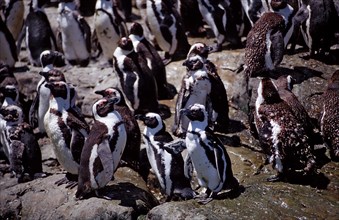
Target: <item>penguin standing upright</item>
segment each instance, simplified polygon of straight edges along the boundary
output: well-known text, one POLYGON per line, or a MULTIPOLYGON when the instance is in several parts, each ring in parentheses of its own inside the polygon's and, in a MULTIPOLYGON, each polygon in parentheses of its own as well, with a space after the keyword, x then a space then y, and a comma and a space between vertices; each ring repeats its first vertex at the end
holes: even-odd
POLYGON ((43 177, 42 168, 41 153, 40 148, 35 138, 32 128, 28 124, 24 122, 24 117, 22 109, 17 105, 8 105, 1 108, 0 111, 1 118, 0 121, 0 142, 7 157, 10 163, 11 170, 18 178, 18 183, 29 181, 37 177, 43 177))
POLYGON ((339 70, 336 70, 328 81, 328 85, 326 90, 323 95, 323 104, 322 111, 320 119, 320 125, 321 131, 325 144, 329 147, 330 151, 330 155, 332 159, 338 161, 339 159, 339 107, 338 109, 339 103, 339 70))
POLYGON ((113 55, 114 62, 114 66, 115 70, 118 75, 122 89, 131 104, 135 114, 144 114, 148 112, 158 112, 158 108, 157 91, 156 83, 151 71, 148 67, 145 59, 141 57, 134 51, 132 41, 128 38, 124 37, 120 39, 118 46, 115 51, 113 55))
POLYGON ((123 120, 125 125, 127 138, 126 145, 124 152, 122 156, 121 161, 125 163, 133 169, 137 171, 146 181, 149 173, 149 165, 147 159, 140 148, 141 146, 141 134, 139 126, 132 112, 128 106, 125 100, 124 95, 120 89, 114 87, 110 87, 103 90, 94 91, 95 93, 107 98, 112 98, 116 99, 116 103, 114 105, 114 110, 118 112, 121 116, 123 120))
POLYGON ((70 89, 68 84, 59 80, 58 82, 51 82, 46 84, 46 87, 51 90, 49 109, 46 113, 44 119, 44 123, 47 134, 53 144, 53 149, 58 161, 67 172, 66 177, 56 182, 59 185, 65 183, 67 183, 69 187, 74 187, 76 183, 81 154, 84 143, 89 131, 89 127, 84 118, 79 115, 70 105, 70 89))
POLYGON ((270 78, 262 78, 258 87, 258 96, 255 105, 255 125, 257 129, 260 143, 263 150, 266 154, 272 164, 273 168, 277 171, 277 175, 269 178, 268 181, 278 181, 287 178, 293 173, 301 171, 306 174, 312 174, 315 170, 315 160, 310 143, 304 128, 300 121, 294 115, 290 107, 281 99, 275 84, 274 84, 270 78))
POLYGON ((217 40, 217 44, 212 46, 210 52, 222 51, 222 45, 226 39, 226 35, 231 35, 232 33, 232 38, 229 38, 229 40, 232 40, 231 44, 240 45, 240 39, 236 32, 236 28, 234 22, 231 22, 233 28, 229 25, 227 27, 232 30, 226 30, 227 23, 231 21, 228 21, 229 16, 227 14, 231 11, 228 9, 229 5, 227 1, 219 0, 215 1, 207 0, 198 0, 198 4, 200 12, 203 17, 205 21, 211 28, 217 40))
POLYGON ((158 94, 158 100, 167 99, 172 99, 175 94, 171 94, 169 86, 167 82, 165 65, 164 65, 160 56, 153 45, 144 37, 142 25, 134 21, 130 28, 130 33, 129 37, 133 43, 134 49, 140 56, 145 58, 148 66, 151 70, 155 79, 157 84, 158 94))
POLYGON ((5 13, 4 11, 5 18, 5 22, 15 41, 17 40, 24 22, 24 2, 21 0, 5 0, 5 13))
POLYGON ((199 104, 195 104, 182 110, 182 114, 184 114, 191 120, 188 127, 185 141, 187 150, 195 171, 196 171, 198 182, 200 186, 207 188, 206 195, 201 195, 204 197, 199 199, 200 202, 205 203, 209 202, 219 192, 223 189, 230 189, 234 190, 238 188, 239 184, 237 179, 233 175, 231 160, 225 148, 221 142, 208 128, 208 116, 204 105, 199 104))
POLYGON ((119 41, 121 37, 127 37, 127 27, 124 20, 118 12, 117 5, 114 5, 112 0, 98 0, 95 7, 94 26, 95 31, 99 42, 103 52, 104 57, 108 63, 112 64, 113 55, 114 51, 118 45, 118 41, 119 41))
POLYGON ((165 53, 163 61, 166 66, 172 60, 181 59, 185 57, 190 47, 182 26, 181 19, 173 4, 170 0, 147 0, 146 13, 147 18, 146 21, 149 28, 151 32, 155 37, 156 41, 159 46, 165 53))
POLYGON ((16 48, 15 43, 15 41, 11 33, 2 19, 1 15, 0 17, 0 42, 1 46, 0 51, 0 60, 4 62, 6 64, 11 68, 13 68, 14 67, 17 60, 18 60, 16 48))
POLYGON ((58 50, 57 46, 55 36, 52 30, 48 19, 43 9, 44 2, 41 0, 32 0, 30 4, 30 10, 25 20, 25 22, 18 39, 17 44, 18 51, 20 51, 22 41, 25 37, 26 47, 27 47, 29 60, 31 65, 37 66, 41 66, 40 59, 40 54, 45 50, 58 50))
POLYGON ((61 35, 62 47, 66 60, 72 65, 80 65, 82 68, 88 65, 90 60, 91 44, 91 32, 90 27, 84 18, 75 10, 75 6, 73 2, 66 3, 62 2, 59 4, 58 11, 59 13, 57 18, 60 29, 61 35))
POLYGON ((114 180, 114 173, 118 166, 126 144, 127 137, 124 122, 120 114, 114 110, 114 103, 118 100, 114 98, 102 98, 94 103, 92 108, 95 121, 86 140, 81 154, 79 171, 78 186, 76 194, 76 198, 82 198, 95 189, 97 195, 100 196, 98 190, 106 185, 113 177, 114 180))
POLYGON ((169 201, 173 198, 178 197, 184 199, 192 199, 195 195, 194 191, 191 188, 190 184, 190 180, 184 174, 184 162, 181 154, 169 154, 163 146, 168 143, 174 141, 170 134, 166 132, 166 128, 163 121, 159 115, 155 113, 148 113, 144 116, 139 116, 138 119, 142 120, 146 126, 143 133, 144 141, 147 145, 146 150, 148 159, 155 174, 160 184, 162 192, 168 196, 166 201, 169 201))
POLYGON ((208 121, 211 122, 212 114, 213 111, 211 101, 209 95, 211 93, 212 85, 208 75, 208 71, 206 66, 202 57, 198 56, 194 56, 186 60, 183 64, 187 69, 187 73, 183 78, 181 88, 178 95, 175 108, 175 113, 173 131, 173 135, 180 137, 185 137, 186 132, 189 123, 189 119, 184 115, 180 114, 181 109, 184 109, 196 103, 201 104, 205 106, 208 112, 208 121))

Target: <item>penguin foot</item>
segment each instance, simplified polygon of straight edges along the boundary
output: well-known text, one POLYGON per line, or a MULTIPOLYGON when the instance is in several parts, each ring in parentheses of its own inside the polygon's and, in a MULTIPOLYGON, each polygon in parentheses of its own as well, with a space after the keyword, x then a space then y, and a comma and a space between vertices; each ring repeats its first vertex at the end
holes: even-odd
POLYGON ((200 204, 206 205, 207 204, 213 200, 213 197, 212 196, 208 196, 207 192, 202 194, 197 195, 193 198, 200 204))
POLYGON ((283 174, 282 173, 278 173, 278 174, 267 178, 267 181, 270 182, 276 182, 283 181, 285 179, 283 174))
POLYGON ((166 51, 164 58, 162 58, 163 64, 165 65, 169 64, 172 60, 172 59, 171 55, 167 52, 166 51))
POLYGON ((76 185, 77 187, 78 181, 77 183, 78 176, 73 174, 67 173, 65 174, 67 175, 63 178, 55 182, 56 185, 59 186, 65 184, 66 184, 66 188, 70 188, 71 189, 75 187, 76 185))
POLYGON ((222 49, 222 45, 220 44, 216 44, 218 43, 215 44, 211 46, 209 46, 209 53, 220 52, 222 49))

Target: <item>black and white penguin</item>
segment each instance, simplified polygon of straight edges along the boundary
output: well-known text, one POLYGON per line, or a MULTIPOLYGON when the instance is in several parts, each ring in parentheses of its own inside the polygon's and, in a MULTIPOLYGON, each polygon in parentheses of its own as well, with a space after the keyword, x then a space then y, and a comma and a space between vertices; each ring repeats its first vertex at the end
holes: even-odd
POLYGON ((97 0, 74 0, 75 3, 78 11, 79 11, 80 15, 85 17, 89 17, 94 15, 95 11, 95 7, 97 0))
POLYGON ((175 113, 173 131, 173 135, 180 137, 185 137, 186 132, 190 120, 184 115, 179 113, 181 110, 187 108, 192 105, 197 103, 205 106, 208 112, 208 121, 211 122, 212 114, 213 111, 212 108, 211 100, 209 96, 213 87, 209 78, 208 70, 205 64, 204 59, 200 56, 194 56, 186 60, 183 65, 185 65, 187 69, 187 73, 183 78, 181 88, 178 95, 175 108, 175 113))
POLYGON ((322 1, 302 1, 299 9, 294 18, 293 18, 296 25, 301 28, 302 35, 309 49, 309 57, 313 57, 317 53, 321 53, 324 55, 330 51, 331 42, 334 37, 335 32, 338 19, 338 15, 334 5, 334 0, 324 0, 322 1))
POLYGON ((126 165, 130 167, 139 173, 143 178, 146 182, 149 172, 149 168, 150 168, 146 155, 141 148, 141 134, 139 126, 132 112, 126 102, 124 95, 120 89, 115 87, 110 87, 103 90, 94 91, 95 93, 107 98, 112 98, 116 99, 114 106, 114 110, 118 112, 121 116, 124 122, 126 130, 127 137, 126 146, 123 154, 121 160, 121 165, 126 165))
POLYGON ((223 189, 229 189, 233 190, 237 189, 239 185, 238 181, 233 174, 231 161, 227 152, 224 146, 221 142, 208 127, 208 115, 204 105, 199 104, 195 104, 182 110, 182 114, 184 114, 191 120, 188 127, 185 141, 188 154, 190 158, 197 176, 198 182, 201 187, 207 188, 206 194, 200 200, 200 202, 205 203, 209 202, 215 195, 223 189))
POLYGON ((30 10, 25 20, 25 22, 17 42, 18 51, 20 51, 21 47, 22 40, 25 39, 26 45, 28 52, 29 60, 31 65, 37 66, 41 66, 40 58, 40 54, 46 50, 58 50, 57 46, 55 36, 52 30, 48 19, 42 7, 46 1, 42 0, 32 0, 30 4, 30 10))
POLYGON ((127 98, 130 102, 135 114, 144 114, 148 112, 158 112, 158 108, 157 91, 156 83, 151 71, 147 65, 146 60, 140 56, 134 51, 132 41, 128 38, 124 37, 120 39, 118 46, 115 51, 113 55, 114 63, 114 68, 119 77, 122 89, 127 98))
POLYGON ((219 0, 215 1, 207 0, 198 0, 198 4, 200 12, 203 17, 205 22, 209 25, 213 32, 217 40, 216 44, 212 46, 210 52, 222 51, 222 45, 226 39, 226 35, 230 35, 232 33, 232 40, 231 44, 240 45, 240 39, 236 32, 236 28, 235 24, 231 21, 233 28, 228 24, 229 29, 226 30, 227 23, 229 23, 227 13, 230 13, 229 6, 229 1, 223 1, 219 0))
POLYGON ((18 183, 30 181, 35 178, 42 177, 44 176, 42 169, 41 151, 32 129, 28 124, 24 122, 24 118, 22 110, 19 106, 15 105, 9 105, 0 109, 0 116, 1 114, 0 125, 1 136, 0 138, 2 147, 4 148, 5 155, 7 156, 10 163, 11 170, 18 179, 18 183))
POLYGON ((279 65, 283 58, 284 52, 284 43, 283 34, 285 26, 285 22, 282 16, 276 13, 272 12, 265 12, 260 18, 254 25, 249 33, 247 37, 247 41, 245 51, 245 73, 246 77, 255 77, 268 70, 272 70, 279 65))
POLYGON ((330 155, 332 159, 338 161, 339 159, 339 107, 338 109, 339 103, 339 70, 336 70, 328 81, 328 86, 322 97, 323 103, 322 111, 320 119, 320 125, 321 131, 325 144, 329 147, 330 151, 330 155))
POLYGON ((85 19, 75 10, 75 6, 74 2, 60 2, 58 9, 58 18, 57 18, 61 34, 62 47, 66 60, 72 65, 80 65, 82 68, 88 65, 90 60, 91 44, 91 32, 90 27, 85 19))
POLYGON ((15 41, 12 35, 4 21, 3 21, 1 15, 0 17, 0 42, 1 46, 0 51, 0 60, 6 64, 11 68, 14 68, 16 61, 18 60, 16 48, 15 41))
POLYGON ((158 100, 169 99, 173 99, 174 95, 171 91, 167 82, 166 71, 165 67, 159 54, 155 48, 144 36, 143 28, 140 23, 134 22, 130 28, 130 33, 129 37, 133 43, 134 49, 140 56, 145 58, 148 66, 151 70, 155 79, 157 84, 158 94, 158 100))
POLYGON ((24 6, 24 2, 21 0, 5 0, 5 11, 4 9, 5 22, 15 41, 16 41, 21 31, 24 21, 24 13, 25 9, 24 6))
POLYGON ((190 47, 188 42, 187 37, 184 32, 179 14, 176 10, 172 1, 168 0, 147 0, 146 11, 146 21, 149 28, 151 32, 154 36, 158 45, 165 53, 164 59, 163 61, 165 65, 169 63, 172 59, 175 60, 181 59, 185 57, 190 47))
POLYGON ((9 84, 4 87, 0 87, 0 94, 1 92, 4 98, 3 102, 1 106, 1 107, 5 107, 9 105, 14 105, 21 106, 20 102, 19 101, 19 89, 17 85, 11 85, 9 84))
POLYGON ((257 129, 260 143, 263 150, 268 157, 269 161, 277 172, 278 175, 268 178, 268 181, 276 181, 288 179, 289 175, 301 171, 306 174, 312 174, 315 170, 315 160, 310 143, 304 128, 300 121, 294 116, 293 112, 286 102, 282 100, 276 86, 270 78, 262 78, 258 87, 258 96, 256 100, 254 117, 255 119, 255 125, 257 129))
POLYGON ((213 111, 212 114, 212 120, 211 118, 212 123, 211 127, 215 131, 226 131, 229 121, 229 110, 227 94, 224 84, 219 75, 216 67, 208 58, 208 54, 210 49, 207 45, 203 43, 197 42, 191 46, 189 53, 188 51, 187 61, 196 56, 198 56, 202 58, 206 67, 208 71, 208 76, 211 83, 211 91, 209 95, 211 102, 213 111))
POLYGON ((191 199, 195 196, 195 192, 192 189, 190 185, 190 180, 184 174, 184 162, 181 154, 170 154, 163 146, 168 143, 174 141, 170 134, 166 130, 165 125, 159 114, 153 113, 147 113, 146 115, 136 117, 144 122, 145 126, 143 133, 144 142, 146 143, 147 156, 153 170, 160 184, 162 192, 168 196, 166 200, 167 202, 174 198, 191 199))
POLYGON ((70 88, 68 84, 61 81, 48 83, 45 86, 51 90, 49 109, 46 113, 44 119, 44 125, 48 136, 53 144, 53 149, 58 161, 67 172, 66 177, 56 182, 59 185, 67 182, 69 187, 74 187, 76 183, 82 149, 89 132, 89 127, 84 118, 79 115, 70 105, 70 88))
MULTIPOLYGON (((76 198, 83 198, 92 191, 95 190, 97 196, 101 196, 98 191, 99 189, 104 187, 113 177, 114 180, 114 173, 118 166, 126 144, 127 136, 124 122, 120 114, 114 110, 114 105, 117 100, 116 98, 102 98, 94 103, 92 108, 93 114, 95 120, 93 125, 85 142, 81 155, 79 171, 78 186, 76 194, 76 198)), ((103 196, 105 198, 109 199, 109 197, 103 196)))
POLYGON ((98 0, 95 7, 94 26, 95 31, 103 53, 105 59, 108 63, 112 64, 113 54, 118 45, 118 43, 121 37, 127 37, 127 28, 126 24, 124 20, 118 12, 117 5, 113 4, 113 0, 98 0))

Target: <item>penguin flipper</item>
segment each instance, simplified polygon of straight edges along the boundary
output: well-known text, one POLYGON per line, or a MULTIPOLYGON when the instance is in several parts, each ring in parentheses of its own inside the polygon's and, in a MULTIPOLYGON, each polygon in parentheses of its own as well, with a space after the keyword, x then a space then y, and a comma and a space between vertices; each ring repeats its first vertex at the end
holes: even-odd
POLYGON ((86 44, 87 51, 90 52, 91 52, 91 31, 90 27, 86 21, 82 16, 79 16, 78 19, 78 21, 80 25, 80 27, 83 33, 86 44))
MULTIPOLYGON (((105 136, 101 142, 98 146, 98 155, 100 159, 101 165, 99 165, 100 169, 97 170, 97 173, 94 173, 95 178, 97 183, 98 183, 99 187, 103 187, 105 185, 112 179, 115 169, 113 165, 113 156, 111 150, 110 152, 109 140, 109 136, 105 136)), ((117 163, 115 164, 120 164, 118 163, 117 163)))
POLYGON ((33 128, 37 127, 38 124, 37 113, 39 101, 39 95, 37 94, 34 99, 31 105, 29 112, 29 123, 32 127, 33 128))
POLYGON ((166 144, 164 144, 162 148, 166 150, 168 153, 173 154, 177 154, 181 153, 185 148, 186 150, 186 144, 184 139, 179 139, 175 140, 166 144))
POLYGON ((308 19, 309 15, 309 11, 306 6, 307 5, 302 5, 297 12, 293 18, 293 19, 295 26, 299 26, 308 19))
POLYGON ((275 67, 279 65, 283 58, 284 52, 284 47, 285 49, 284 43, 284 39, 283 34, 279 31, 271 35, 270 39, 272 43, 270 49, 272 58, 272 62, 275 67))
POLYGON ((16 45, 17 47, 16 52, 17 50, 17 55, 19 55, 21 50, 21 46, 22 42, 25 38, 26 34, 26 29, 27 25, 25 24, 24 24, 19 34, 17 41, 17 45, 16 45))

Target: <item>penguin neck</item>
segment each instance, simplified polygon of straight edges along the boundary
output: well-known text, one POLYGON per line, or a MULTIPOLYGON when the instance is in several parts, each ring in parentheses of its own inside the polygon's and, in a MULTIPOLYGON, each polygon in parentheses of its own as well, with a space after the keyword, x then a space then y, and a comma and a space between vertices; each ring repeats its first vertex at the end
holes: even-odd
POLYGON ((260 105, 264 103, 264 99, 262 95, 263 89, 262 83, 260 80, 257 91, 258 94, 255 104, 256 115, 257 114, 258 116, 259 112, 258 113, 259 109, 260 105))
POLYGON ((12 97, 5 97, 4 101, 3 102, 2 107, 5 107, 11 105, 17 105, 18 101, 18 97, 17 96, 14 100, 12 97))
POLYGON ((115 110, 111 112, 110 112, 104 117, 102 117, 97 114, 95 114, 94 119, 98 121, 105 124, 109 127, 113 127, 113 125, 120 121, 122 121, 121 115, 116 111, 115 110))
POLYGON ((130 34, 129 37, 132 41, 134 49, 136 50, 137 46, 144 38, 144 36, 139 36, 134 34, 130 34))
POLYGON ((127 56, 133 52, 133 50, 131 51, 123 50, 119 47, 118 46, 114 52, 114 56, 116 57, 123 56, 127 56))
POLYGON ((57 111, 62 112, 64 110, 68 110, 70 107, 70 103, 69 99, 65 99, 58 97, 52 97, 50 100, 50 108, 56 109, 57 111))
POLYGON ((53 69, 54 69, 54 68, 53 64, 48 64, 44 66, 42 70, 42 72, 48 72, 53 69))
POLYGON ((157 126, 158 127, 153 128, 146 126, 144 131, 144 135, 148 136, 149 137, 158 135, 158 134, 164 130, 163 125, 162 123, 157 126))
POLYGON ((189 123, 187 131, 190 132, 198 132, 205 131, 208 125, 206 120, 202 121, 203 122, 199 121, 190 121, 190 123, 189 123))

